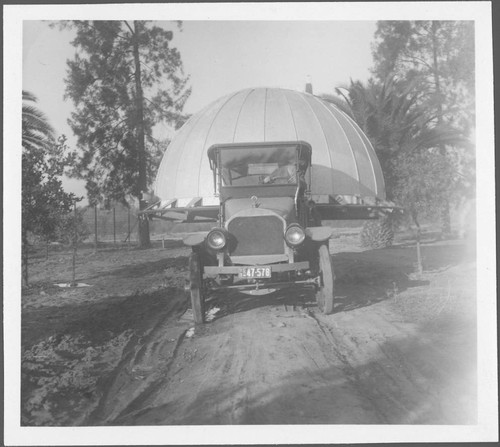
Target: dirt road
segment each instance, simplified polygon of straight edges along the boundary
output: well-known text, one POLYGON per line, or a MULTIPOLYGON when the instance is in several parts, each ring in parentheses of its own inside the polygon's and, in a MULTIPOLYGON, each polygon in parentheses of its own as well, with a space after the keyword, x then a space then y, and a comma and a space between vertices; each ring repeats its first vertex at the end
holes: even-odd
MULTIPOLYGON (((72 314, 59 306, 60 319, 67 320, 54 336, 42 330, 39 318, 49 308, 53 315, 55 308, 32 296, 23 316, 25 351, 24 359, 23 420, 26 425, 318 424, 471 424, 476 422, 475 261, 462 243, 429 241, 423 248, 425 272, 418 280, 414 273, 414 248, 402 242, 391 249, 360 251, 351 237, 332 239, 331 250, 337 274, 337 312, 328 316, 320 314, 310 293, 287 290, 264 296, 250 296, 237 293, 220 293, 209 299, 209 323, 194 328, 179 281, 186 269, 184 248, 176 247, 157 253, 158 261, 151 261, 149 269, 143 267, 142 277, 152 276, 167 265, 167 279, 143 294, 99 300, 88 290, 83 305, 89 311, 72 314)), ((116 268, 107 273, 106 288, 119 278, 121 286, 126 290, 125 268, 116 268)), ((96 278, 94 288, 102 284, 96 278)))

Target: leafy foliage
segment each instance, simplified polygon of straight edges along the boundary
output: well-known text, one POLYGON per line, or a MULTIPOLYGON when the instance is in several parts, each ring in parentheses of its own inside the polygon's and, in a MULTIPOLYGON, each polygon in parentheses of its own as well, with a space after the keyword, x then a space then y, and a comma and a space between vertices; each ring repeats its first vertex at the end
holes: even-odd
POLYGON ((74 212, 69 212, 61 216, 56 227, 55 236, 56 240, 68 245, 73 243, 76 237, 76 242, 80 243, 87 239, 91 232, 84 218, 85 213, 85 209, 76 209, 76 217, 74 212), (76 234, 75 233, 75 226, 76 228, 76 234))
POLYGON ((64 191, 61 180, 65 168, 73 162, 73 155, 69 153, 64 135, 55 140, 53 130, 44 114, 36 108, 36 97, 30 93, 23 91, 22 124, 22 229, 24 237, 30 232, 43 237, 49 240, 54 238, 60 215, 69 211, 76 198, 73 194, 69 194, 64 191))
POLYGON ((376 40, 373 46, 374 66, 373 73, 381 83, 389 76, 396 74, 401 78, 414 83, 420 92, 421 100, 429 110, 439 110, 444 121, 453 126, 460 127, 467 135, 474 127, 474 21, 382 21, 377 23, 376 40))
POLYGON ((364 223, 360 236, 360 243, 362 247, 377 248, 384 248, 392 245, 394 237, 393 223, 389 214, 389 216, 375 220, 369 220, 364 223))
POLYGON ((74 102, 76 109, 68 122, 77 138, 80 152, 71 175, 85 179, 90 203, 99 203, 106 199, 124 202, 129 194, 140 198, 146 183, 150 184, 158 165, 158 159, 165 149, 168 142, 155 139, 153 135, 153 127, 161 122, 177 128, 186 118, 182 111, 191 90, 187 87, 188 77, 184 75, 180 53, 171 43, 174 32, 142 21, 135 21, 131 24, 120 21, 74 21, 70 22, 59 22, 52 25, 75 30, 76 36, 72 43, 77 51, 74 58, 68 62, 68 75, 66 81, 66 96, 74 102))
POLYGON ((449 196, 449 185, 453 183, 454 174, 454 167, 445 156, 437 150, 429 150, 427 151, 399 154, 394 161, 396 180, 394 189, 396 201, 404 205, 414 223, 419 227, 420 215, 434 220, 440 215, 443 203, 449 196))

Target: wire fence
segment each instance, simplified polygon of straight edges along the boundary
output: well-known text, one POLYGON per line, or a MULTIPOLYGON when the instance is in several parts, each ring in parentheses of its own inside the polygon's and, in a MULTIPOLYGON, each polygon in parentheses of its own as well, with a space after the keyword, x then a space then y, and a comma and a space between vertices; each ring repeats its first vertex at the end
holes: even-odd
POLYGON ((90 206, 85 208, 82 214, 83 222, 89 235, 86 242, 101 242, 111 243, 137 242, 137 227, 138 223, 137 210, 120 206, 115 206, 108 209, 103 209, 96 206, 90 206))
MULTIPOLYGON (((87 235, 83 242, 88 243, 93 243, 96 247, 103 244, 128 244, 135 245, 138 241, 138 209, 134 208, 128 208, 119 204, 108 209, 93 206, 89 206, 82 210, 82 219, 87 235)), ((209 230, 214 224, 210 223, 201 224, 199 223, 181 223, 171 222, 159 219, 151 219, 149 222, 149 231, 151 241, 160 241, 164 239, 173 237, 177 234, 187 233, 195 231, 209 230)))

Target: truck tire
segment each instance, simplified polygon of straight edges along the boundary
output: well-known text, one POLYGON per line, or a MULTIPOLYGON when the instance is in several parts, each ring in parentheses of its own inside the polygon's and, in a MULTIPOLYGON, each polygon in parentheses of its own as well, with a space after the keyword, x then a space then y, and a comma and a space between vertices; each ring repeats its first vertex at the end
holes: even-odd
POLYGON ((333 266, 328 248, 328 244, 321 244, 318 251, 319 263, 319 270, 321 278, 321 284, 316 293, 316 298, 318 306, 323 313, 327 315, 333 313, 334 307, 335 281, 335 276, 333 266))
POLYGON ((192 252, 189 258, 189 290, 194 322, 197 324, 204 324, 204 302, 205 300, 202 277, 202 267, 199 254, 196 252, 192 252))

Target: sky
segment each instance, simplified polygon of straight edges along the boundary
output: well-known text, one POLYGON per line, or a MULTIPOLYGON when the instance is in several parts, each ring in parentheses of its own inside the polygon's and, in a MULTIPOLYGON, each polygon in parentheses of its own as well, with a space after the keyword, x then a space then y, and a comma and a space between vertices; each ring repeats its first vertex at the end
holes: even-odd
MULTIPOLYGON (((174 23, 156 22, 174 31, 173 45, 179 49, 183 61, 185 74, 189 74, 192 93, 185 106, 185 113, 195 113, 211 102, 227 94, 250 87, 281 87, 304 92, 306 82, 311 81, 315 94, 332 93, 336 87, 348 83, 350 79, 366 81, 370 74, 369 69, 372 64, 371 45, 376 27, 376 21, 253 21, 215 20, 191 21, 184 21, 181 32, 174 23)), ((34 93, 38 99, 38 107, 46 114, 57 133, 67 135, 69 146, 77 144, 67 123, 73 107, 70 100, 64 101, 64 79, 66 75, 67 60, 75 56, 75 48, 70 44, 74 35, 72 31, 50 28, 46 21, 25 20, 23 24, 23 89, 34 93)), ((83 181, 74 179, 64 179, 64 188, 81 196, 85 194, 83 181)))

